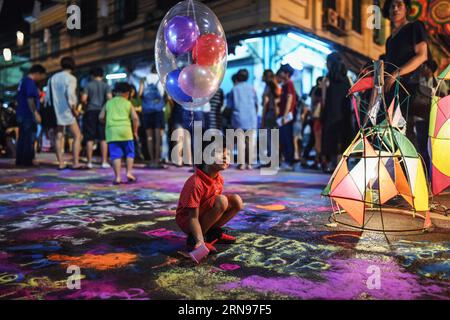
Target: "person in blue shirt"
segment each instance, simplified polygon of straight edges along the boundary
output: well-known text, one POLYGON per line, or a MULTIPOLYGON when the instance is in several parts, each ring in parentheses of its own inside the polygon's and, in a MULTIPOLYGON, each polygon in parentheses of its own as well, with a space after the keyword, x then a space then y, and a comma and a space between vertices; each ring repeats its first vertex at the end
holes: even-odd
POLYGON ((242 170, 249 169, 253 169, 252 165, 254 161, 254 152, 250 152, 250 148, 254 149, 254 139, 256 138, 257 122, 257 109, 258 105, 256 92, 252 85, 248 83, 249 77, 249 72, 245 68, 238 71, 236 78, 237 82, 228 97, 227 105, 232 111, 231 123, 234 130, 241 129, 246 133, 245 144, 241 143, 238 143, 238 160, 239 164, 238 169, 242 170), (239 155, 244 156, 240 159, 239 155), (253 130, 254 132, 248 131, 253 130))
POLYGON ((16 118, 19 129, 19 135, 16 152, 16 165, 21 166, 32 166, 34 157, 34 148, 35 132, 37 124, 41 123, 41 117, 39 113, 40 102, 39 95, 39 91, 37 85, 38 82, 43 80, 46 76, 46 69, 40 65, 33 65, 29 71, 28 75, 21 79, 18 88, 16 118))
POLYGON ((150 159, 149 168, 156 169, 161 169, 166 167, 161 163, 162 145, 162 140, 165 127, 164 109, 165 105, 164 90, 158 75, 156 72, 156 67, 153 66, 150 74, 147 76, 145 81, 140 84, 139 95, 142 99, 143 126, 146 132, 147 140, 147 147, 150 159))

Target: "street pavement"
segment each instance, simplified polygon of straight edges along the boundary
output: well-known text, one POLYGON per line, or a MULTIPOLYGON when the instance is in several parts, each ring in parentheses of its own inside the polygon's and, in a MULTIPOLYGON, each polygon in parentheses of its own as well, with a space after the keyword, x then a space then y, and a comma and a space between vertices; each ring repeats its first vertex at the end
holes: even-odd
MULTIPOLYGON (((37 159, 42 163, 34 168, 14 168, 12 160, 0 159, 0 299, 450 299, 450 220, 438 211, 432 214, 433 228, 427 232, 418 231, 396 234, 363 231, 329 223, 332 210, 329 199, 320 196, 330 176, 313 171, 281 172, 272 176, 260 175, 260 170, 242 171, 231 169, 224 172, 226 194, 240 194, 246 206, 228 226, 238 239, 235 245, 217 245, 218 252, 197 265, 185 257, 185 236, 175 224, 175 212, 179 194, 184 182, 191 174, 188 168, 169 167, 165 170, 151 170, 138 163, 135 173, 139 180, 136 184, 112 186, 113 170, 96 168, 88 171, 56 170, 49 154, 40 154, 37 159)), ((387 226, 395 228, 421 228, 424 221, 411 215, 386 213, 384 219, 387 226)), ((432 199, 450 208, 450 194, 432 199)), ((371 224, 380 227, 378 214, 373 214, 371 224)), ((352 223, 346 214, 338 215, 339 220, 352 223)))

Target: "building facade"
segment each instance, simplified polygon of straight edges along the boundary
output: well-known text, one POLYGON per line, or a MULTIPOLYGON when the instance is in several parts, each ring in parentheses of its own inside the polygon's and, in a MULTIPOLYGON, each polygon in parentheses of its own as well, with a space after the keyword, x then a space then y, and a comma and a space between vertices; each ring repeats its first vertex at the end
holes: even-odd
MULTIPOLYGON (((331 52, 337 50, 342 52, 350 70, 356 73, 365 61, 378 58, 384 51, 384 35, 387 31, 383 21, 381 30, 367 28, 368 8, 375 1, 369 0, 211 0, 203 2, 215 12, 224 27, 229 43, 229 65, 223 85, 225 92, 231 88, 231 75, 239 68, 248 68, 259 94, 262 90, 261 76, 265 68, 277 69, 281 63, 288 62, 298 70, 294 80, 299 93, 307 93, 317 77, 324 74, 326 67, 326 56, 331 52)), ((148 71, 148 66, 153 60, 153 48, 158 27, 166 12, 179 1, 167 0, 79 0, 59 3, 41 12, 39 16, 31 25, 31 61, 42 63, 51 73, 59 70, 59 61, 62 56, 70 55, 76 58, 78 73, 82 86, 91 66, 102 66, 110 76, 110 82, 125 76, 136 81, 148 71), (80 8, 81 18, 81 30, 69 30, 66 23, 73 13, 68 8, 74 3, 80 8)))

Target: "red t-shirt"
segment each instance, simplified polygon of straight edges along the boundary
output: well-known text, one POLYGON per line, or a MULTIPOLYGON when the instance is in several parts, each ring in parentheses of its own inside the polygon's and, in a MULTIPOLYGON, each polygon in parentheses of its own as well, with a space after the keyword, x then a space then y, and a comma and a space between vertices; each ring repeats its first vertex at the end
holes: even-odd
POLYGON ((184 209, 193 208, 200 208, 205 203, 209 201, 216 196, 222 194, 223 190, 224 180, 220 173, 214 178, 212 178, 205 173, 201 169, 196 168, 194 173, 185 183, 180 195, 178 206, 176 211, 177 215, 183 213, 184 209))
POLYGON ((287 82, 283 84, 282 88, 282 92, 280 100, 280 115, 284 115, 286 111, 286 105, 289 93, 293 96, 292 103, 289 110, 290 112, 294 112, 295 108, 297 104, 297 100, 295 88, 293 82, 289 79, 287 82))

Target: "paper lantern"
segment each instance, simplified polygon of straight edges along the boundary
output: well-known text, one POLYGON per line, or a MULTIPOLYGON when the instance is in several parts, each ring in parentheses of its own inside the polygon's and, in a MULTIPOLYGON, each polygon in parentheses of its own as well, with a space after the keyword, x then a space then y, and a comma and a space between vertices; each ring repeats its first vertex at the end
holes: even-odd
MULTIPOLYGON (((432 102, 430 118, 429 134, 432 166, 431 164, 432 189, 433 195, 438 195, 448 187, 450 186, 450 163, 449 159, 450 155, 450 95, 442 98, 434 95, 432 102)), ((450 79, 450 65, 439 75, 438 79, 440 80, 434 92, 436 92, 441 82, 442 81, 450 79)))
MULTIPOLYGON (((385 74, 382 62, 376 62, 373 71, 365 74, 366 79, 360 79, 350 91, 353 96, 353 105, 360 130, 351 144, 344 153, 342 158, 322 194, 330 198, 333 205, 337 205, 338 210, 333 212, 332 219, 339 223, 335 214, 345 212, 357 223, 351 226, 367 230, 368 212, 378 211, 380 215, 382 228, 377 231, 408 231, 404 229, 388 230, 384 229, 383 214, 389 208, 399 209, 398 199, 403 199, 404 204, 401 208, 403 212, 411 213, 411 217, 422 217, 425 221, 424 228, 430 227, 428 195, 428 187, 423 162, 414 146, 402 132, 402 116, 398 97, 394 98, 388 109, 384 102, 382 83, 376 83, 376 79, 382 79, 377 74, 385 74), (368 84, 372 84, 372 89, 376 91, 378 95, 366 109, 367 113, 364 119, 360 119, 360 111, 355 94, 369 89, 368 84), (376 120, 370 121, 373 114, 375 119, 380 119, 380 111, 385 118, 379 124, 376 120), (394 204, 389 202, 395 198, 394 204)), ((398 95, 399 83, 396 82, 396 95, 398 95)))

